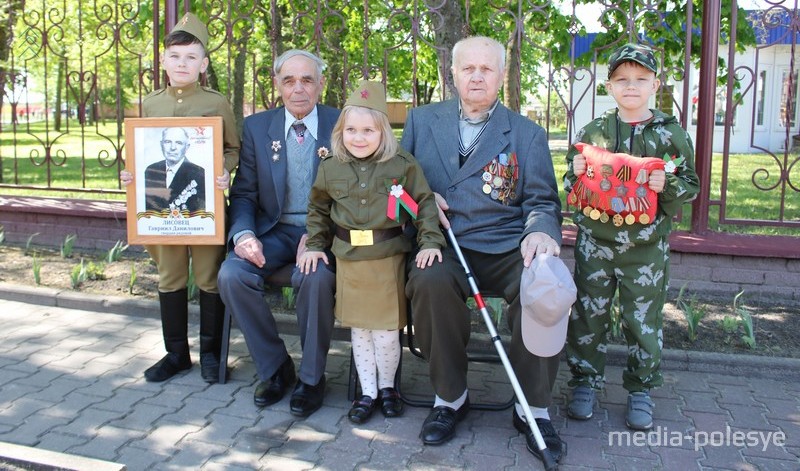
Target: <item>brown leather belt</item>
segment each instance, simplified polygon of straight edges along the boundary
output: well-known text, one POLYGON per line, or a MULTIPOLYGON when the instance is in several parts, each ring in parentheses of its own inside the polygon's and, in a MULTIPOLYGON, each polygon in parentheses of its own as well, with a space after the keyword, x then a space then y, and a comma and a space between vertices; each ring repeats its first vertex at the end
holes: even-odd
MULTIPOLYGON (((401 226, 388 229, 378 229, 366 231, 356 231, 362 233, 366 232, 371 234, 371 240, 373 244, 389 240, 401 235, 403 232, 401 226)), ((351 243, 351 231, 340 227, 336 225, 335 233, 338 238, 346 242, 351 243)), ((370 244, 358 244, 361 245, 372 245, 370 244)))

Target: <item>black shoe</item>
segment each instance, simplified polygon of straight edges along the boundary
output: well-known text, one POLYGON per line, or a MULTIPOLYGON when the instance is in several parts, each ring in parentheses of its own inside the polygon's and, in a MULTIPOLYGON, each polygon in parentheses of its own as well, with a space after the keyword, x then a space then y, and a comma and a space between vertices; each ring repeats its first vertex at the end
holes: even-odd
POLYGON ((151 382, 162 382, 172 377, 182 371, 190 369, 192 365, 189 356, 183 356, 173 353, 168 353, 154 365, 146 370, 144 374, 146 381, 151 382))
POLYGON ((395 388, 390 387, 386 388, 380 389, 378 393, 378 401, 381 405, 381 410, 384 416, 388 418, 400 417, 404 412, 402 399, 401 399, 399 394, 395 388))
POLYGON ((204 381, 208 383, 219 383, 219 365, 220 365, 218 357, 212 353, 201 353, 200 356, 201 376, 204 381))
POLYGON ((284 395, 286 390, 296 379, 296 377, 293 360, 289 356, 275 373, 272 376, 269 381, 262 381, 256 387, 254 395, 254 402, 257 407, 265 407, 276 403, 280 401, 284 395))
POLYGON ((455 434, 456 424, 465 418, 469 410, 470 403, 468 397, 464 404, 457 410, 444 406, 434 407, 425 420, 421 429, 420 436, 424 444, 429 445, 440 445, 451 439, 455 434))
POLYGON ((359 424, 365 423, 370 418, 376 407, 378 401, 369 396, 365 395, 359 399, 355 400, 348 414, 349 420, 354 423, 359 424))
POLYGON ((326 382, 324 374, 318 384, 313 386, 300 381, 298 381, 292 394, 290 405, 290 412, 294 415, 300 417, 307 417, 320 408, 322 405, 326 382))
MULTIPOLYGON (((551 456, 555 462, 559 462, 562 457, 566 455, 567 449, 567 444, 559 437, 550 420, 537 418, 535 421, 547 448, 551 456)), ((514 408, 513 413, 513 425, 519 432, 525 435, 527 444, 527 449, 540 460, 542 460, 542 455, 537 444, 533 433, 528 426, 527 422, 520 417, 514 408)))

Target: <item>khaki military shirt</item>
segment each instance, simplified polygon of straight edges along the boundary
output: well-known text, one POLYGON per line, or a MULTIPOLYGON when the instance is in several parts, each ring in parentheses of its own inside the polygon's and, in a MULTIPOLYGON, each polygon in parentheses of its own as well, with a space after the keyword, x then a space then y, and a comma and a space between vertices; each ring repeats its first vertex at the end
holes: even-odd
POLYGON ((239 158, 240 140, 230 104, 224 95, 210 88, 200 86, 199 81, 185 87, 174 87, 170 86, 150 93, 143 99, 143 117, 192 117, 221 116, 223 120, 223 140, 224 168, 231 172, 237 167, 239 158))
POLYGON ((306 244, 309 250, 322 251, 333 243, 332 252, 339 258, 347 260, 366 260, 383 258, 412 250, 410 238, 401 236, 372 245, 355 247, 334 236, 332 223, 347 230, 390 229, 412 220, 418 231, 417 239, 420 249, 439 248, 445 247, 445 239, 439 227, 438 212, 433 194, 417 161, 408 153, 401 150, 396 156, 384 162, 378 162, 373 159, 354 159, 350 162, 341 162, 335 156, 329 157, 320 164, 315 182, 311 190, 307 224, 309 238, 306 244), (387 184, 394 179, 399 180, 405 176, 404 190, 418 203, 418 217, 413 221, 405 209, 400 210, 400 223, 386 217, 391 185, 387 184))

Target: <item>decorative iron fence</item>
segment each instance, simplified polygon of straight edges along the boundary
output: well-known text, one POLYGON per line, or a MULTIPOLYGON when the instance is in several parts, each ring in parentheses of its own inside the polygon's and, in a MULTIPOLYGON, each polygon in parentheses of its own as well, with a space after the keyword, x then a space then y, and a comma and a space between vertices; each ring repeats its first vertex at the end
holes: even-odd
POLYGON ((294 47, 312 50, 327 61, 325 104, 341 105, 351 84, 365 76, 383 81, 394 102, 392 121, 401 127, 407 108, 451 96, 450 48, 457 39, 469 34, 486 34, 506 43, 508 71, 503 90, 503 102, 543 125, 549 131, 557 169, 566 146, 579 128, 614 104, 604 93, 605 64, 612 49, 628 41, 648 41, 654 44, 662 67, 659 76, 662 86, 654 105, 679 117, 682 124, 697 138, 697 162, 706 193, 692 207, 692 232, 703 232, 727 225, 800 227, 800 189, 794 136, 799 134, 796 49, 800 19, 795 2, 769 1, 760 11, 740 12, 736 1, 679 2, 662 0, 601 1, 469 0, 268 0, 143 2, 99 0, 11 0, 0 21, 0 99, 0 187, 96 193, 121 193, 117 174, 124 166, 124 117, 140 115, 141 98, 165 83, 158 59, 164 34, 184 11, 192 10, 207 21, 211 35, 209 50, 211 61, 205 82, 230 97, 239 125, 244 116, 279 105, 271 74, 273 60, 285 49, 294 47), (732 191, 733 178, 741 180, 742 172, 749 177, 748 192, 757 196, 742 203, 732 191), (755 210, 739 217, 731 209, 770 200, 775 211, 755 210), (725 64, 716 65, 717 49, 725 64), (709 55, 700 69, 701 52, 709 55))

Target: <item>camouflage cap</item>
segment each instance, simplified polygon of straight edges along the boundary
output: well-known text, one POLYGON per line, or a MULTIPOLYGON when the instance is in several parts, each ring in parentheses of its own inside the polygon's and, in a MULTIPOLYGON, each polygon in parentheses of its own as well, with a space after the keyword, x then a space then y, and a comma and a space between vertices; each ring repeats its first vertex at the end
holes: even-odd
POLYGON ((657 74, 658 64, 654 52, 649 46, 640 44, 628 43, 615 50, 611 55, 609 59, 608 77, 610 78, 615 69, 624 62, 634 62, 657 74))
POLYGON ((182 18, 178 20, 176 24, 170 32, 170 34, 180 31, 186 32, 197 38, 202 44, 205 49, 207 46, 209 35, 206 24, 195 15, 191 13, 186 13, 182 18))
POLYGON ((356 88, 347 100, 345 106, 351 105, 364 107, 378 111, 388 116, 388 109, 386 101, 385 93, 383 84, 375 81, 361 80, 356 88))

